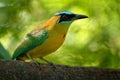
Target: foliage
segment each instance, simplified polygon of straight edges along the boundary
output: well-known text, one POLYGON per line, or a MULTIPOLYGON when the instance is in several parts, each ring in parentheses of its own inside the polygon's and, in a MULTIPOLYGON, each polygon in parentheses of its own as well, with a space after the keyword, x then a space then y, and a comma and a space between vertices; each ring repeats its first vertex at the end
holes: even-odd
POLYGON ((1 43, 0 42, 0 59, 4 59, 11 60, 10 54, 8 53, 6 49, 5 50, 1 43))
POLYGON ((100 0, 1 0, 0 3, 0 41, 9 52, 12 55, 13 52, 26 33, 30 31, 33 27, 45 21, 51 17, 55 13, 61 11, 72 11, 70 12, 85 14, 89 16, 89 19, 76 21, 72 24, 66 39, 65 42, 61 48, 54 53, 50 55, 45 57, 47 59, 55 63, 71 65, 72 66, 81 66, 79 65, 86 66, 91 66, 115 68, 120 68, 120 25, 120 9, 119 0, 113 0, 109 1, 105 0, 98 1, 100 0))

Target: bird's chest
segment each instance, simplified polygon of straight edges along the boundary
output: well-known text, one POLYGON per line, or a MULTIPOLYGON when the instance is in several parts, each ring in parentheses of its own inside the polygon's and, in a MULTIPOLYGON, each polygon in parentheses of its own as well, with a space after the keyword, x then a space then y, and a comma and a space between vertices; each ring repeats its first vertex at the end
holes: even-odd
POLYGON ((55 48, 58 48, 60 45, 61 47, 61 45, 64 41, 66 33, 64 33, 57 31, 50 31, 48 34, 48 40, 47 38, 46 43, 49 42, 47 43, 55 48))
POLYGON ((59 48, 62 44, 64 42, 66 33, 64 33, 57 31, 53 30, 55 31, 52 31, 48 32, 48 37, 46 41, 45 41, 43 45, 46 49, 47 47, 47 50, 52 51, 50 52, 54 51, 59 48))

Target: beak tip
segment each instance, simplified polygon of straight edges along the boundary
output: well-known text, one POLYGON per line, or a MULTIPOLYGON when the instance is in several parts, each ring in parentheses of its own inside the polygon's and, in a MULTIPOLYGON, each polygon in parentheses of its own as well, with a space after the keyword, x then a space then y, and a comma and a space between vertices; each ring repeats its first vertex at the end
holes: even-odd
POLYGON ((87 15, 85 18, 89 18, 87 15))
POLYGON ((78 14, 76 18, 79 19, 89 18, 87 17, 89 16, 84 15, 78 14))
POLYGON ((84 18, 88 18, 89 17, 85 15, 81 15, 80 18, 80 19, 84 18))

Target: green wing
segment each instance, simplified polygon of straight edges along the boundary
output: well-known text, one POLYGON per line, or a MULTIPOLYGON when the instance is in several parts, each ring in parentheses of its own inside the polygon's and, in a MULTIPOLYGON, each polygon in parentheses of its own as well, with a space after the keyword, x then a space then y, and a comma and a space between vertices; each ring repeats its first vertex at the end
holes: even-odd
POLYGON ((35 31, 28 34, 27 35, 21 43, 17 48, 14 53, 12 59, 14 59, 19 56, 23 54, 32 49, 41 44, 47 39, 48 35, 46 31, 45 30, 41 30, 39 31, 35 31))

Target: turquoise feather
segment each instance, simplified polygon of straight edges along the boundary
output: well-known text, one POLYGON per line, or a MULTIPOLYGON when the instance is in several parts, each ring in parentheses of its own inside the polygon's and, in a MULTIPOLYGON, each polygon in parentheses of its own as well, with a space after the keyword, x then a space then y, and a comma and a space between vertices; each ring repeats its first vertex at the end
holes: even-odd
POLYGON ((12 59, 14 59, 19 56, 34 48, 37 46, 42 44, 48 37, 47 31, 43 30, 41 30, 34 33, 31 33, 27 34, 26 38, 23 40, 23 41, 18 47, 15 51, 13 56, 12 59))

